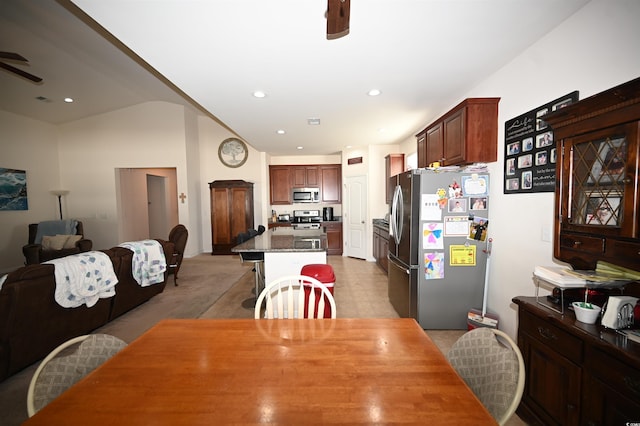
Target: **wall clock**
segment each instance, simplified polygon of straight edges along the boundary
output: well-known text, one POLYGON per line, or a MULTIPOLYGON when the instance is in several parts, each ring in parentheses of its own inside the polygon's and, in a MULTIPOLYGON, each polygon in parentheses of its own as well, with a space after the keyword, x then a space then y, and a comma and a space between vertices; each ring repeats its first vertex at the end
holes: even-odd
POLYGON ((238 138, 229 138, 220 143, 218 153, 219 159, 226 167, 236 168, 242 166, 246 161, 248 157, 248 150, 246 144, 238 138))

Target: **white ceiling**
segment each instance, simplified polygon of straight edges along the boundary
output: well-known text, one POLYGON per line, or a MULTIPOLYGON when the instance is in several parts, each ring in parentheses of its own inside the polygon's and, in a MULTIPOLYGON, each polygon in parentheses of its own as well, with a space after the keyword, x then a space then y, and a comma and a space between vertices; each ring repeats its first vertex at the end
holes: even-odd
MULTIPOLYGON (((5 72, 0 72, 0 109, 52 123, 61 123, 151 100, 162 100, 180 103, 189 102, 189 98, 255 148, 273 155, 335 154, 348 145, 387 144, 398 143, 410 137, 451 106, 462 100, 463 95, 586 4, 586 0, 351 0, 351 34, 336 40, 326 40, 325 0, 71 0, 1 0, 0 5, 0 50, 21 53, 31 64, 21 68, 45 79, 38 85, 5 72), (262 100, 251 96, 256 89, 268 93, 262 100), (370 98, 366 93, 376 87, 383 94, 370 98), (320 126, 307 125, 308 118, 320 118, 320 126), (72 104, 64 104, 61 99, 69 95, 77 100, 72 104), (48 101, 34 99, 43 95, 48 101), (287 132, 278 136, 277 129, 287 132)), ((501 96, 497 92, 482 96, 501 96)))

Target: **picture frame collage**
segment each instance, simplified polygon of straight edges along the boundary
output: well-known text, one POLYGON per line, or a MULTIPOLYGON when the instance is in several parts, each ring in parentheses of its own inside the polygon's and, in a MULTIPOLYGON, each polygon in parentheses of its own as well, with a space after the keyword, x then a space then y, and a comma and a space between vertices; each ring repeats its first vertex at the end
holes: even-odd
POLYGON ((504 176, 504 194, 517 193, 548 192, 555 192, 555 181, 557 154, 553 131, 542 118, 545 115, 578 101, 580 92, 575 91, 505 122, 505 153, 504 176))

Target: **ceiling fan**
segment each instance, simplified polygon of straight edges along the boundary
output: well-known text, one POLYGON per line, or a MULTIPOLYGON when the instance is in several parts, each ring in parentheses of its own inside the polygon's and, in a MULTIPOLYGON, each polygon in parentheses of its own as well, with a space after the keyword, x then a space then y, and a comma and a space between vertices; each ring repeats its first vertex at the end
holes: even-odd
POLYGON ((37 83, 41 82, 43 78, 41 78, 17 68, 4 62, 4 60, 15 61, 20 62, 27 66, 28 60, 22 56, 16 53, 10 52, 0 52, 0 68, 1 68, 37 83))
POLYGON ((326 14, 327 24, 327 39, 331 40, 340 38, 349 34, 350 4, 350 0, 328 0, 328 5, 326 14))

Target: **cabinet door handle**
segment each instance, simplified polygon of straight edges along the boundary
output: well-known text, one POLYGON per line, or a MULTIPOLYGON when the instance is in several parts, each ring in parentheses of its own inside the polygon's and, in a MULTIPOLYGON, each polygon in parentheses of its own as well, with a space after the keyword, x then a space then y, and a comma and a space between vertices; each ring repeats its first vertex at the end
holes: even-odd
POLYGON ((580 241, 574 241, 573 244, 574 247, 577 247, 581 245, 583 243, 580 241))
POLYGON ((625 385, 633 392, 637 395, 640 395, 640 380, 627 376, 625 376, 623 380, 624 380, 625 385))
POLYGON ((557 340, 557 337, 548 329, 541 326, 539 326, 538 329, 539 334, 544 338, 550 340, 557 340))

